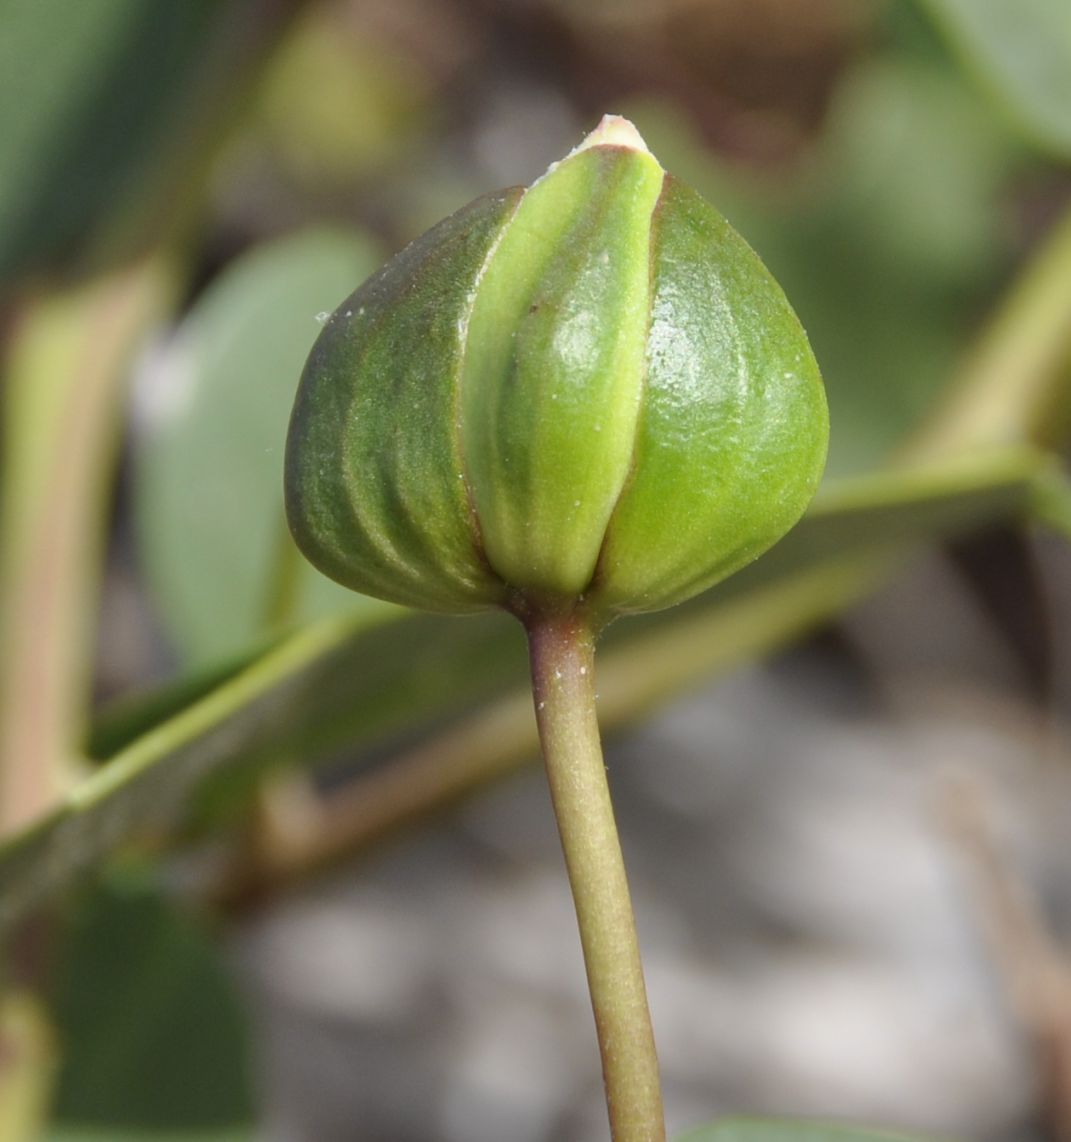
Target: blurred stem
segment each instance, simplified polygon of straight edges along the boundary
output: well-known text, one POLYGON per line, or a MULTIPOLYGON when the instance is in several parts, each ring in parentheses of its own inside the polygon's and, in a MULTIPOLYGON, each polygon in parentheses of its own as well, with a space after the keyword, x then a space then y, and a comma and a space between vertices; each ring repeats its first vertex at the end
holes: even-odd
POLYGON ((55 1047, 46 1014, 39 1001, 28 992, 10 992, 0 1000, 0 1141, 5 1142, 21 1142, 42 1137, 57 1063, 55 1047))
POLYGON ((1071 1141, 1071 962, 1048 923, 1036 894, 1000 841, 994 812, 1000 795, 979 778, 962 772, 945 777, 940 807, 942 821, 963 856, 990 949, 1012 1006, 1035 1052, 1041 1084, 1041 1104, 1054 1137, 1066 1142, 1071 1141))
POLYGON ((6 364, 0 540, 0 837, 28 823, 52 806, 71 779, 84 726, 91 657, 89 650, 106 522, 105 503, 116 449, 119 405, 126 360, 134 342, 160 310, 169 289, 159 260, 146 260, 69 293, 49 295, 26 305, 16 326, 13 347, 6 364))
POLYGON ((929 460, 967 449, 1030 442, 1048 447, 1064 444, 1071 429, 1071 210, 1067 211, 1017 278, 965 361, 959 380, 925 426, 911 440, 901 454, 902 461, 929 460))
POLYGON ((1039 478, 1035 486, 1032 507, 1035 521, 1068 540, 1071 540, 1071 482, 1059 472, 1053 472, 1046 478, 1039 478))
POLYGON ((607 782, 596 715, 594 683, 594 633, 587 622, 575 615, 534 620, 528 624, 531 669, 537 719, 545 766, 574 900, 598 1037, 613 1142, 657 1142, 665 1137, 659 1070, 628 884, 607 782))

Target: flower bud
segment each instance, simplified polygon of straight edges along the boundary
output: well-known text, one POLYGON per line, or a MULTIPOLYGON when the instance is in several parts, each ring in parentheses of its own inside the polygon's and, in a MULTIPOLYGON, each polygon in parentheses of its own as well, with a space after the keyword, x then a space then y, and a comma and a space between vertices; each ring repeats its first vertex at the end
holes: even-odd
POLYGON ((357 591, 442 612, 502 607, 524 614, 584 605, 600 617, 667 607, 703 590, 762 553, 796 522, 814 492, 824 463, 828 426, 820 375, 804 333, 778 286, 754 253, 709 204, 663 171, 628 121, 608 116, 590 138, 530 187, 481 197, 415 241, 338 308, 316 341, 301 381, 287 444, 286 487, 289 524, 302 551, 325 573, 357 591))

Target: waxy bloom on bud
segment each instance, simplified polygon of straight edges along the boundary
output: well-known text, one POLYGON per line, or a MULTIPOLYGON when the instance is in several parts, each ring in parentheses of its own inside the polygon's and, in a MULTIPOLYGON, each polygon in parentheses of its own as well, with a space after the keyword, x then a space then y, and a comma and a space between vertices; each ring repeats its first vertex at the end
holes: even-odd
POLYGON ((411 244, 338 307, 313 348, 300 385, 287 444, 286 493, 289 522, 301 550, 323 572, 354 590, 426 609, 459 612, 502 606, 523 616, 584 607, 599 619, 669 606, 703 590, 761 554, 796 522, 812 496, 824 465, 828 428, 821 378, 804 332, 777 284, 751 249, 710 205, 662 170, 630 122, 609 116, 587 140, 528 189, 512 189, 478 199, 411 244))

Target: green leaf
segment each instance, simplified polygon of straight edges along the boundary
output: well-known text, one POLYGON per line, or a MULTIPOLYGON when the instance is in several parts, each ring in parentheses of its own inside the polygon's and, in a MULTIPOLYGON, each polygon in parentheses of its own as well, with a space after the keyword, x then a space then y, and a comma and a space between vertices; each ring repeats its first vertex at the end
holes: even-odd
POLYGON ((197 668, 241 653, 263 637, 273 622, 308 620, 343 611, 381 606, 337 587, 300 559, 287 530, 283 514, 282 467, 286 429, 301 369, 320 328, 316 315, 333 309, 378 264, 378 255, 365 240, 351 232, 320 230, 284 238, 241 257, 197 300, 143 394, 148 422, 137 460, 135 487, 137 531, 148 580, 172 637, 186 663, 197 668))
MULTIPOLYGON (((427 738, 446 722, 523 686, 526 660, 519 625, 497 613, 461 619, 394 613, 338 618, 310 626, 285 639, 211 691, 136 739, 71 794, 61 808, 0 850, 0 930, 34 902, 105 858, 121 841, 174 828, 189 816, 191 800, 217 814, 247 794, 250 781, 266 767, 316 763, 345 747, 369 766, 389 748, 427 738)), ((676 609, 611 626, 600 666, 602 706, 608 728, 634 717, 657 698, 709 673, 765 651, 864 595, 915 544, 1026 511, 1038 476, 1048 471, 1048 459, 1027 451, 961 462, 949 469, 873 478, 834 489, 771 555, 714 590, 676 609)))
POLYGON ((266 16, 254 0, 194 0, 162 5, 154 0, 0 0, 0 290, 19 278, 61 266, 69 273, 72 261, 97 263, 159 236, 161 216, 173 216, 184 203, 185 192, 207 170, 206 153, 226 125, 251 70, 281 24, 282 9, 266 16))
POLYGON ((265 651, 269 642, 251 648, 244 654, 215 663, 211 667, 194 670, 165 685, 145 693, 135 692, 113 701, 90 728, 86 751, 88 758, 100 763, 115 755, 143 734, 180 713, 195 702, 207 696, 256 660, 265 651))
POLYGON ((920 0, 921 4, 957 54, 1030 140, 1064 158, 1071 158, 1071 6, 1064 0, 945 0, 920 0))
POLYGON ((897 1132, 799 1120, 746 1118, 726 1118, 678 1136, 675 1142, 910 1142, 913 1136, 897 1132))
POLYGON ((60 933, 60 948, 52 1015, 61 1055, 53 1113, 61 1137, 201 1138, 250 1137, 240 1129, 253 1120, 248 1064, 248 1042, 244 1014, 207 931, 164 899, 143 875, 129 872, 115 876, 77 901, 60 933))

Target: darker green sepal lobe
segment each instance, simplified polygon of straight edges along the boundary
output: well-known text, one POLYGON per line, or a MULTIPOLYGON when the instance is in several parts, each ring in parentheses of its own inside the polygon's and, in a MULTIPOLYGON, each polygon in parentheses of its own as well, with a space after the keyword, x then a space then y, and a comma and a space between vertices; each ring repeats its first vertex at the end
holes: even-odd
POLYGON ((288 521, 300 549, 322 572, 351 588, 392 601, 432 610, 469 611, 500 604, 503 588, 486 565, 465 482, 456 428, 462 337, 477 276, 498 233, 514 211, 522 192, 516 189, 480 198, 414 242, 335 310, 317 341, 302 376, 287 442, 286 491, 288 521))

